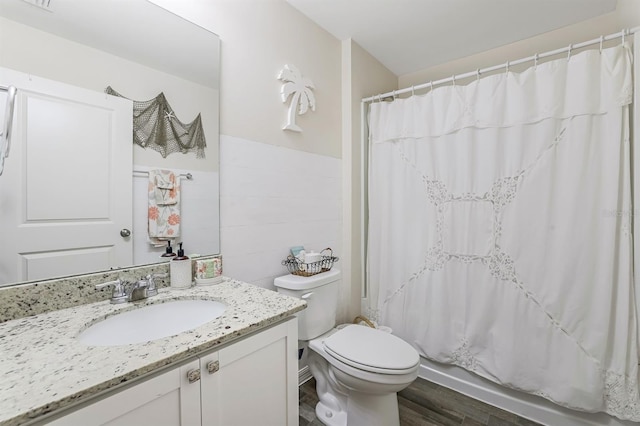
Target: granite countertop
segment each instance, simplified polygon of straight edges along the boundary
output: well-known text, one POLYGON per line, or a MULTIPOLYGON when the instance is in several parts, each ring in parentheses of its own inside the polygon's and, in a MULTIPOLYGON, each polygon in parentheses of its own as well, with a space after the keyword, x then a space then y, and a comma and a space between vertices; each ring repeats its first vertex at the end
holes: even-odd
POLYGON ((22 424, 45 414, 68 406, 119 384, 136 378, 163 366, 187 359, 202 352, 275 323, 305 308, 307 302, 225 277, 222 283, 211 286, 194 287, 185 290, 161 289, 158 295, 141 302, 112 305, 107 301, 88 304, 0 323, 0 426, 6 426, 22 424), (180 299, 201 299, 221 301, 229 305, 221 316, 201 326, 174 336, 144 343, 109 347, 87 346, 77 341, 76 336, 94 322, 122 311, 134 309, 138 306, 180 299))

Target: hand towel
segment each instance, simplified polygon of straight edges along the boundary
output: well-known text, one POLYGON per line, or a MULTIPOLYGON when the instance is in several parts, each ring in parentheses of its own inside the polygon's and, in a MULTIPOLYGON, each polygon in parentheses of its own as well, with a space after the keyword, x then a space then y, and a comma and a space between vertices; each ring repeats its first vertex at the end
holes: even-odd
POLYGON ((169 172, 169 174, 157 173, 155 177, 155 197, 157 205, 169 205, 177 203, 177 196, 178 192, 174 190, 175 186, 174 182, 177 181, 173 173, 169 172))
POLYGON ((148 197, 149 201, 148 218, 148 233, 150 243, 156 246, 164 246, 166 240, 172 240, 180 236, 180 224, 181 220, 180 209, 180 182, 176 174, 169 170, 154 169, 149 171, 149 190, 148 197))

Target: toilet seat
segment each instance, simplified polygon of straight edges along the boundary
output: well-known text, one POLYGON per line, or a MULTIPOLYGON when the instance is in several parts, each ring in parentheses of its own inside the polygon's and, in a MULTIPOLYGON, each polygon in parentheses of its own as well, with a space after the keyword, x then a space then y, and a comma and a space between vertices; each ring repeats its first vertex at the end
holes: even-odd
POLYGON ((396 336, 367 327, 358 325, 350 325, 334 333, 323 341, 323 348, 328 355, 345 364, 355 368, 369 372, 392 375, 402 375, 414 372, 419 363, 419 356, 416 350, 410 345, 396 336))

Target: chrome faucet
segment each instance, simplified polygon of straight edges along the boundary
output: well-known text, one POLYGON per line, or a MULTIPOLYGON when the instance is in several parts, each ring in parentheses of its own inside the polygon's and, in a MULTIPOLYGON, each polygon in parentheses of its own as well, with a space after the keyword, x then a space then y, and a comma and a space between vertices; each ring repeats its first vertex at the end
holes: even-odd
POLYGON ((143 278, 133 283, 118 279, 114 281, 107 282, 95 285, 96 289, 100 289, 109 286, 113 286, 113 290, 111 299, 111 303, 114 304, 139 301, 158 294, 155 278, 164 278, 169 275, 166 273, 163 274, 150 274, 143 278))
POLYGON ((128 301, 128 296, 126 290, 126 286, 127 282, 120 279, 99 284, 97 284, 94 288, 99 289, 110 286, 113 286, 113 290, 111 299, 111 303, 114 304, 124 303, 128 301))

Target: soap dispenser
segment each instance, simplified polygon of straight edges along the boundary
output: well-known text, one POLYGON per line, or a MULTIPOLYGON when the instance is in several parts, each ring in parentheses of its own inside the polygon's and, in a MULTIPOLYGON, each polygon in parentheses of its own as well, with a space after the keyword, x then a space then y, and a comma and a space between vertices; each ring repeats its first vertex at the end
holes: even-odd
POLYGON ((176 255, 173 251, 170 240, 168 240, 167 243, 166 252, 160 256, 164 259, 162 260, 166 260, 168 261, 173 259, 176 255))
POLYGON ((192 283, 192 271, 190 258, 184 255, 184 251, 180 242, 177 254, 170 262, 170 286, 173 288, 189 288, 192 283))

